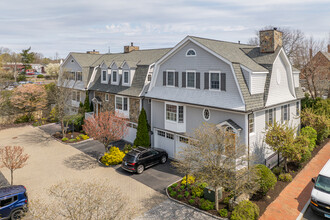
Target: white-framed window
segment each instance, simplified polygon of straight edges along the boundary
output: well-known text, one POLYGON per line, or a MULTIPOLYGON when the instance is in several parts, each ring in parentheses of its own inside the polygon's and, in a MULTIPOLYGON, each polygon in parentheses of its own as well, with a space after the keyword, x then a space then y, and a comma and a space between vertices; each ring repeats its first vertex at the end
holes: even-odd
POLYGON ((130 76, 129 71, 125 70, 124 70, 123 75, 123 84, 129 84, 129 74, 130 76))
POLYGON ((254 123, 255 119, 254 118, 254 114, 253 113, 248 115, 249 130, 249 134, 254 133, 255 129, 254 131, 255 127, 254 129, 254 123))
POLYGON ((118 77, 117 70, 113 70, 112 73, 112 78, 111 76, 112 82, 113 83, 117 83, 118 79, 118 77))
POLYGON ((189 139, 181 136, 179 136, 179 141, 182 143, 188 144, 189 143, 189 139))
POLYGON ((81 100, 80 96, 81 98, 80 93, 80 91, 75 92, 77 93, 77 101, 80 102, 81 100))
POLYGON ((196 72, 194 71, 187 71, 186 83, 186 87, 189 88, 195 88, 196 86, 196 72))
POLYGON ((77 73, 76 71, 76 80, 78 81, 82 81, 82 72, 78 71, 77 73))
POLYGON ((109 101, 109 94, 105 94, 105 101, 109 101))
POLYGON ((76 96, 77 98, 76 91, 72 91, 72 99, 73 101, 77 101, 76 96))
POLYGON ((166 104, 166 120, 172 121, 176 122, 177 120, 177 106, 175 105, 166 104))
POLYGON ((167 80, 167 84, 165 85, 170 86, 174 86, 175 76, 175 72, 173 71, 167 71, 167 78, 166 76, 167 80))
POLYGON ((270 125, 273 124, 276 120, 276 108, 272 109, 269 109, 265 111, 265 115, 266 117, 265 116, 266 129, 270 123, 270 125))
POLYGON ((107 80, 107 70, 102 70, 102 82, 106 82, 107 80))
POLYGON ((205 121, 208 121, 210 118, 210 113, 209 109, 203 109, 203 117, 205 121))
POLYGON ((186 53, 186 56, 189 57, 196 56, 196 51, 193 49, 188 49, 186 53))
POLYGON ((129 106, 128 99, 127 97, 120 96, 116 96, 115 99, 115 109, 117 110, 124 111, 128 111, 129 106))
POLYGON ((69 79, 71 80, 75 80, 75 72, 73 70, 70 74, 69 79))
POLYGON ((296 103, 296 115, 299 116, 300 114, 300 105, 299 101, 297 102, 296 103))
POLYGON ((174 135, 170 133, 166 133, 166 138, 174 140, 172 139, 174 139, 174 135))
POLYGON ((210 72, 210 89, 215 90, 220 90, 220 72, 210 72))
POLYGON ((184 123, 184 106, 180 105, 170 104, 166 104, 166 120, 174 122, 183 123, 184 123))
POLYGON ((281 120, 282 122, 287 121, 291 120, 290 119, 290 104, 285 105, 281 106, 281 120))
POLYGON ((158 130, 157 133, 159 136, 165 137, 165 132, 163 131, 158 130))
POLYGON ((152 76, 152 74, 148 74, 147 79, 148 82, 151 82, 152 76))

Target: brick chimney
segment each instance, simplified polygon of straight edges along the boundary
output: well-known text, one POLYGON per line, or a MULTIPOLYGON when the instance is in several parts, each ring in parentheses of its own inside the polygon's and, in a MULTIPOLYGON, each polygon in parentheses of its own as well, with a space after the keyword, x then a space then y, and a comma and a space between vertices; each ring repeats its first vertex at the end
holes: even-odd
POLYGON ((272 53, 276 50, 278 46, 282 46, 282 37, 283 33, 277 30, 277 28, 275 28, 271 30, 267 30, 261 31, 259 32, 260 40, 260 52, 265 53, 272 53))
POLYGON ((87 51, 87 54, 99 54, 99 51, 96 51, 95 49, 92 51, 87 51))
POLYGON ((133 42, 132 41, 130 46, 124 46, 124 53, 128 53, 135 50, 139 50, 139 47, 137 46, 133 46, 133 42))

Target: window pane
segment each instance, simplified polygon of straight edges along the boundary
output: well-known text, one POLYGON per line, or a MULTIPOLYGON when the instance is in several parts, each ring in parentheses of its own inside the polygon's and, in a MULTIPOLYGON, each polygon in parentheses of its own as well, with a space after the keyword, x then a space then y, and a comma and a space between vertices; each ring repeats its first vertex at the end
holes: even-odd
POLYGON ((116 97, 116 109, 121 110, 122 110, 122 97, 116 97))
POLYGON ((124 111, 127 111, 128 107, 128 98, 124 98, 124 111))
POLYGON ((176 117, 177 111, 176 107, 177 108, 175 105, 166 105, 166 118, 167 120, 176 121, 177 119, 177 115, 176 117))
POLYGON ((80 101, 80 92, 77 92, 77 101, 81 102, 80 101))
POLYGON ((184 107, 183 106, 179 106, 178 108, 179 114, 178 122, 181 123, 185 122, 184 121, 184 107))
POLYGON ((174 86, 174 72, 168 72, 168 76, 167 85, 174 86))
POLYGON ((269 109, 269 119, 268 123, 271 124, 273 123, 273 109, 269 109))
POLYGON ((187 53, 188 56, 195 56, 196 54, 194 50, 189 50, 187 53))
POLYGON ((103 81, 106 81, 106 71, 105 70, 103 71, 102 72, 103 81))
POLYGON ((128 72, 124 72, 124 83, 128 83, 129 79, 128 81, 128 74, 129 76, 128 72))
POLYGON ((219 73, 211 73, 211 89, 219 89, 219 83, 220 85, 219 78, 219 73))
POLYGON ((117 80, 117 72, 115 71, 114 70, 112 76, 113 74, 113 82, 116 82, 117 80))
POLYGON ((284 105, 284 120, 288 120, 288 110, 287 105, 284 105))
POLYGON ((193 72, 188 72, 187 75, 187 87, 189 87, 194 88, 195 86, 195 73, 193 72))

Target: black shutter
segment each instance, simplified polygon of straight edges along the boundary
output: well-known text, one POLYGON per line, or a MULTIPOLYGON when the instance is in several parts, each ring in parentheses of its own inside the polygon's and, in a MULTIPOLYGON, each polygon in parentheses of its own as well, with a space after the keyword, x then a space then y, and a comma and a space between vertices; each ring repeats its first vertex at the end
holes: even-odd
POLYGON ((199 89, 200 89, 200 72, 196 72, 196 88, 199 89))
POLYGON ((221 91, 226 91, 226 73, 221 73, 221 91))
POLYGON ((163 71, 163 86, 166 86, 166 71, 163 71))
POLYGON ((182 87, 186 87, 186 72, 182 72, 182 87))
POLYGON ((175 72, 175 87, 178 87, 178 72, 175 72))
POLYGON ((210 73, 206 72, 204 74, 204 89, 209 89, 209 74, 210 73))

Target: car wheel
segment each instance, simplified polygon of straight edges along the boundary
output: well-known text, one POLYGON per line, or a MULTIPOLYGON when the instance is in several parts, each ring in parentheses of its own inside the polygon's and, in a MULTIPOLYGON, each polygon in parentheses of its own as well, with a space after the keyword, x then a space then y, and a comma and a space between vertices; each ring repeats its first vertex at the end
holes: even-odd
POLYGON ((167 160, 167 157, 165 155, 161 157, 161 161, 159 161, 163 164, 165 164, 167 160))
POLYGON ((139 165, 137 168, 137 173, 140 174, 144 171, 144 166, 143 165, 139 165))
POLYGON ((18 210, 14 210, 11 214, 11 220, 22 219, 23 215, 23 210, 21 209, 16 209, 18 210))

